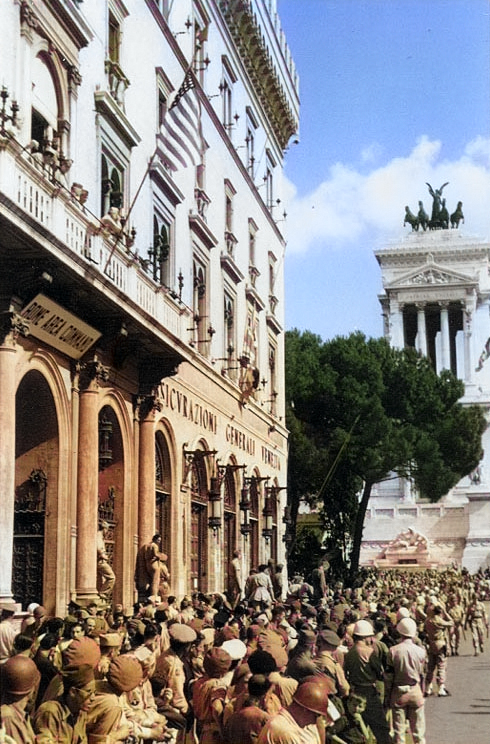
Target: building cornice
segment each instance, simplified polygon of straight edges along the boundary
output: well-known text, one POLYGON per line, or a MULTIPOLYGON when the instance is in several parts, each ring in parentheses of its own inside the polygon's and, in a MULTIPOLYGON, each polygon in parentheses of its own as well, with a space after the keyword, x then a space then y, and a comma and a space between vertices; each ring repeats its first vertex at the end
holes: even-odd
POLYGON ((274 133, 280 146, 284 151, 291 136, 298 131, 299 122, 290 105, 262 33, 250 0, 220 0, 219 6, 233 39, 240 54, 246 70, 255 89, 274 133))

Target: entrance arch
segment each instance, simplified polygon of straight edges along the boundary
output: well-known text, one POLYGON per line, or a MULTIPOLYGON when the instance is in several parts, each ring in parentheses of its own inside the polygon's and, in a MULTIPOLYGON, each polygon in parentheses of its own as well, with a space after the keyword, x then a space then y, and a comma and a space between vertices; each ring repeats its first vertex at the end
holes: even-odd
POLYGON ((168 557, 168 566, 172 574, 171 557, 171 502, 172 484, 171 461, 169 449, 166 439, 162 432, 158 430, 155 439, 155 532, 161 535, 162 540, 161 549, 168 557))
POLYGON ((99 523, 104 520, 109 525, 105 538, 105 544, 107 556, 116 576, 116 581, 114 587, 115 599, 120 602, 122 595, 123 559, 123 548, 124 538, 123 534, 124 512, 123 506, 124 490, 124 455, 121 429, 115 410, 109 405, 104 405, 99 412, 98 427, 99 441, 98 464, 98 515, 99 523))
POLYGON ((14 539, 12 573, 12 593, 15 601, 21 603, 24 609, 32 601, 42 604, 47 572, 56 571, 56 550, 46 551, 45 544, 56 545, 56 523, 59 468, 59 431, 54 399, 46 378, 37 370, 28 371, 21 381, 16 392, 15 479, 14 523, 14 539), (53 516, 49 524, 45 521, 46 512, 53 516))

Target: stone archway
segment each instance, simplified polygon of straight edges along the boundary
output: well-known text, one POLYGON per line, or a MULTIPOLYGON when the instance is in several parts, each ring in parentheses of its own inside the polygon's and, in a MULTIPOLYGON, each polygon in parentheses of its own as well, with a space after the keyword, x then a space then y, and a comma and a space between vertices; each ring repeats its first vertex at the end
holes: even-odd
POLYGON ((59 432, 54 399, 46 379, 39 371, 33 370, 26 374, 19 385, 16 395, 16 429, 15 446, 16 452, 14 522, 14 538, 12 576, 12 593, 16 602, 20 602, 24 609, 29 602, 37 601, 42 605, 45 588, 45 575, 56 571, 57 549, 46 551, 45 544, 56 545, 56 526, 59 458, 59 432), (45 517, 47 512, 52 517, 48 522, 45 517))

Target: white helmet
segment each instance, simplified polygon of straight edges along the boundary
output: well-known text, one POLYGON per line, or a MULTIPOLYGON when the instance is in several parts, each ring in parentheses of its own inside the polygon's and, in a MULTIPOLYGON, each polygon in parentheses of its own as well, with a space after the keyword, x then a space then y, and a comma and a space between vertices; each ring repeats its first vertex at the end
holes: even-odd
POLYGON ((374 630, 372 624, 367 620, 359 620, 355 623, 353 631, 353 635, 361 637, 370 637, 375 635, 374 630))
POLYGON ((410 638, 414 638, 417 634, 417 626, 415 621, 411 618, 407 617, 400 620, 396 627, 397 632, 402 636, 410 638))
POLYGON ((400 607, 398 611, 397 610, 396 618, 397 622, 405 618, 409 618, 410 616, 410 611, 405 607, 400 607))

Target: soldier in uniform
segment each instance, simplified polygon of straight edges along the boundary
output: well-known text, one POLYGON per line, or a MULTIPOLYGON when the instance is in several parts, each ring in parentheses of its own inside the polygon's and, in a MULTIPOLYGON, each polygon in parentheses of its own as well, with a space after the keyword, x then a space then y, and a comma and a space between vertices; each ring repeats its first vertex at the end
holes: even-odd
POLYGON ((488 637, 489 624, 488 619, 483 602, 479 601, 477 595, 473 594, 469 605, 467 609, 464 627, 469 626, 471 630, 474 650, 474 655, 476 656, 484 651, 484 628, 486 627, 488 637))

